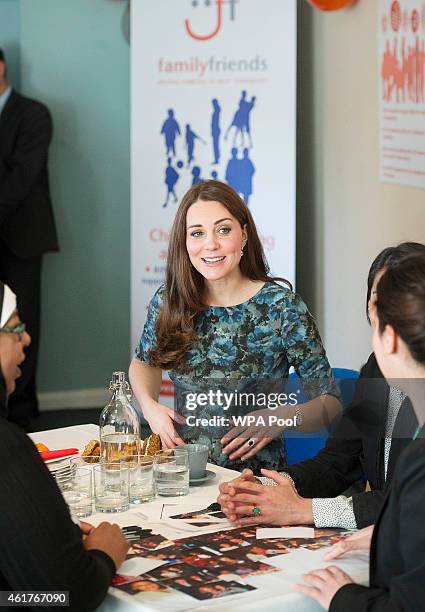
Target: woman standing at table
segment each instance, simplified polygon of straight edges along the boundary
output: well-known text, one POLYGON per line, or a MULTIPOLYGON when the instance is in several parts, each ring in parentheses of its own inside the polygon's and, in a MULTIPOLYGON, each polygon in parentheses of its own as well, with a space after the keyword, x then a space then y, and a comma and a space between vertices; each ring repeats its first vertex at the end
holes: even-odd
POLYGON ((297 587, 299 591, 315 599, 324 607, 334 612, 394 610, 410 612, 424 609, 425 595, 425 530, 423 525, 425 513, 425 286, 425 255, 406 258, 397 267, 387 270, 379 281, 377 289, 376 316, 373 320, 373 347, 381 370, 390 384, 396 385, 411 399, 419 424, 412 441, 399 459, 390 491, 385 499, 374 529, 367 528, 346 541, 337 545, 327 556, 328 560, 335 558, 342 552, 353 549, 370 548, 370 588, 354 584, 349 576, 334 566, 311 572, 304 577, 305 584, 297 587))
MULTIPOLYGON (((166 280, 151 300, 145 326, 130 369, 130 379, 134 392, 153 431, 160 435, 164 447, 171 448, 184 441, 175 428, 175 423, 182 424, 180 400, 175 411, 157 402, 163 370, 167 370, 177 389, 177 395, 221 389, 232 393, 238 387, 245 392, 262 390, 267 394, 288 375, 289 367, 293 366, 302 378, 316 381, 315 391, 310 393, 310 401, 302 406, 303 429, 317 430, 337 413, 340 407, 338 394, 316 326, 302 299, 289 288, 277 284, 268 274, 268 267, 251 213, 233 189, 224 183, 212 180, 201 183, 190 189, 184 197, 177 212, 171 233, 167 262, 166 280)), ((285 463, 281 434, 283 427, 266 428, 258 416, 268 417, 266 410, 251 412, 257 418, 252 426, 243 425, 225 430, 211 426, 205 440, 205 423, 192 427, 195 418, 188 419, 185 431, 176 427, 187 439, 209 442, 210 460, 220 465, 237 469, 248 465, 256 474, 264 465, 277 469, 285 463)), ((207 419, 229 414, 210 404, 191 416, 207 419)), ((292 405, 278 407, 279 416, 300 421, 300 410, 292 405)))
MULTIPOLYGON (((25 358, 24 350, 30 343, 30 338, 16 311, 16 297, 7 286, 0 282, 0 523, 0 592, 11 591, 69 591, 69 604, 66 609, 81 612, 97 608, 103 600, 117 568, 124 560, 129 546, 118 526, 103 522, 96 529, 84 522, 79 528, 72 522, 69 511, 55 482, 31 440, 18 428, 6 420, 7 408, 7 397, 15 390, 15 381, 20 375, 19 365, 25 358)), ((3 599, 0 603, 8 608, 8 601, 3 599)))

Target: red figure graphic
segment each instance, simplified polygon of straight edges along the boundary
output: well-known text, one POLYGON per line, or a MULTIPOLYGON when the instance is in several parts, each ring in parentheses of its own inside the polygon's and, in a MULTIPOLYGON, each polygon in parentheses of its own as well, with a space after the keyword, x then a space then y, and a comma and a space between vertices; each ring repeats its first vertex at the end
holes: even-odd
POLYGON ((406 45, 406 40, 404 36, 399 43, 398 37, 394 38, 393 51, 391 51, 390 39, 387 38, 385 44, 385 50, 382 57, 381 72, 382 90, 382 98, 387 102, 395 102, 399 103, 408 100, 416 104, 425 102, 425 41, 421 41, 417 35, 416 40, 414 45, 406 45), (392 98, 395 90, 395 100, 392 98))
POLYGON ((387 101, 390 97, 391 86, 390 85, 390 80, 392 73, 392 56, 390 48, 390 42, 387 38, 386 43, 386 49, 383 55, 383 60, 381 69, 381 73, 383 89, 383 99, 387 101))
POLYGON ((222 20, 222 8, 223 0, 216 0, 217 8, 217 22, 215 28, 213 32, 207 35, 199 35, 194 33, 191 27, 188 19, 185 20, 185 27, 187 32, 190 36, 196 40, 200 41, 204 41, 209 40, 215 37, 219 32, 221 28, 222 20))
POLYGON ((417 10, 415 8, 412 12, 411 19, 412 29, 414 33, 416 33, 418 29, 419 25, 419 14, 417 10))
POLYGON ((398 32, 401 22, 401 9, 398 0, 394 0, 394 1, 391 6, 391 25, 394 32, 398 32))

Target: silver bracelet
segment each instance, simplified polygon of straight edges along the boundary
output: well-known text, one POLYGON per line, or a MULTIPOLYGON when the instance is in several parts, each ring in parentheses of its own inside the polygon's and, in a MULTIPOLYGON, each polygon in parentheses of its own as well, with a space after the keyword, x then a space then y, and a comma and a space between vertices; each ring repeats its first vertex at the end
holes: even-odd
POLYGON ((295 411, 294 418, 295 422, 296 420, 296 427, 298 427, 302 425, 303 421, 303 413, 301 409, 298 405, 295 405, 294 408, 294 413, 295 411))

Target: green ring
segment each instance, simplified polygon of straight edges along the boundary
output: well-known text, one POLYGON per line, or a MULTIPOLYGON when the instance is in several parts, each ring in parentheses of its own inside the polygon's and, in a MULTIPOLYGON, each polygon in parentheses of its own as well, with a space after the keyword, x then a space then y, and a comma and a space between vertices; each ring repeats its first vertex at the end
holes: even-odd
POLYGON ((260 509, 258 506, 254 506, 252 509, 252 514, 256 515, 260 515, 261 514, 261 510, 260 509))

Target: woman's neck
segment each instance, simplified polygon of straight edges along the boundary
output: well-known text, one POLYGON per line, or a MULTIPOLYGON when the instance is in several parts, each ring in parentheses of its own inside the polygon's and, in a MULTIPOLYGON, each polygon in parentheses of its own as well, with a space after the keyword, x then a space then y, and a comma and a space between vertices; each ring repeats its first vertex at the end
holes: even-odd
POLYGON ((247 278, 240 274, 235 277, 220 279, 216 281, 206 281, 205 286, 205 295, 206 303, 210 306, 232 306, 240 304, 248 300, 259 291, 264 284, 264 281, 254 281, 247 278))

